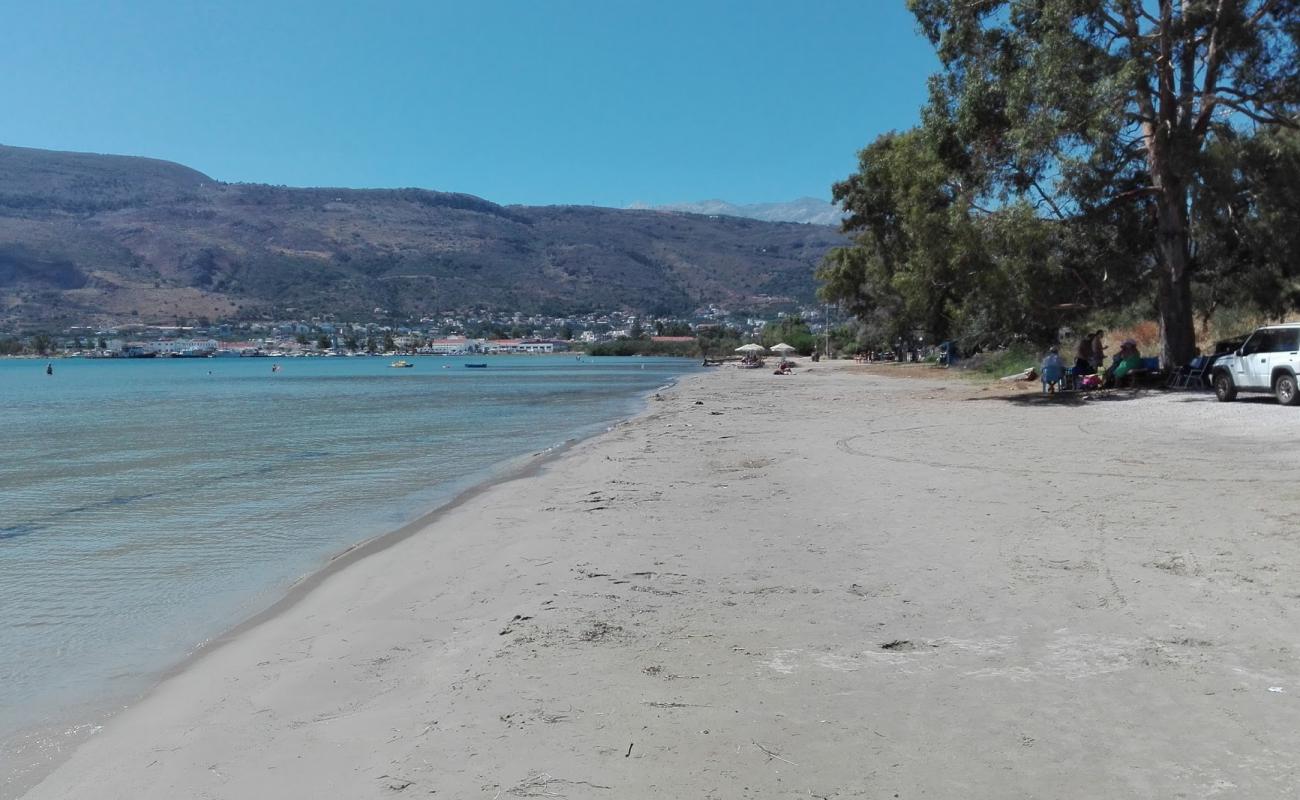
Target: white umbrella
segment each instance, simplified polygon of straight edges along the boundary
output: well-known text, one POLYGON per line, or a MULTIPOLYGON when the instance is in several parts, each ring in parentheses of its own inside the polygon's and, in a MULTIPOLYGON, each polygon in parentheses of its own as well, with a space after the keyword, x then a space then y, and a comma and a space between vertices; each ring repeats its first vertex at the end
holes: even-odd
POLYGON ((798 349, 783 342, 776 345, 772 346, 771 350, 782 354, 783 356, 789 353, 797 350, 798 349))
POLYGON ((736 348, 735 352, 746 353, 757 353, 764 352, 766 348, 756 343, 749 343, 736 348))

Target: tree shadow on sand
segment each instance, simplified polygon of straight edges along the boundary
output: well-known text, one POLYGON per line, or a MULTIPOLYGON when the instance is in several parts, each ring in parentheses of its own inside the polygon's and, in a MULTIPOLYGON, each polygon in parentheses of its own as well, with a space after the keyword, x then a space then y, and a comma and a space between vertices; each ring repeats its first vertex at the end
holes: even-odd
POLYGON ((1156 390, 1146 389, 1126 389, 1101 390, 1086 392, 1078 392, 1074 391, 1045 394, 1039 392, 984 396, 967 398, 968 401, 999 401, 1022 407, 1077 407, 1099 403, 1119 402, 1142 399, 1160 393, 1156 390))

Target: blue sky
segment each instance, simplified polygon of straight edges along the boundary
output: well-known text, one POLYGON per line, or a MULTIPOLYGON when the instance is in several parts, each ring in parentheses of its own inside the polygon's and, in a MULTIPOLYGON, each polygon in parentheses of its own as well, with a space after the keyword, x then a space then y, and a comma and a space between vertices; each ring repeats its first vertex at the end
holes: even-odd
POLYGON ((881 132, 914 124, 935 59, 900 0, 816 0, 536 2, 475 0, 248 2, 0 0, 0 144, 143 155, 183 162, 221 180, 359 187, 412 186, 476 194, 501 203, 654 204, 718 197, 740 203, 787 200, 806 195, 829 199, 829 184, 854 170, 857 151, 881 132))

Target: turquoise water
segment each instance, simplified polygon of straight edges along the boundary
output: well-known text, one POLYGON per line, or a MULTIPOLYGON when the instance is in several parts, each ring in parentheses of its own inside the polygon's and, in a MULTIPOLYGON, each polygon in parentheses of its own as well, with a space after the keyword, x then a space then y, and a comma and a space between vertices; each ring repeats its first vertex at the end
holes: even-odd
POLYGON ((0 766, 14 766, 45 745, 33 731, 67 730, 92 718, 90 710, 130 697, 197 644, 270 603, 295 580, 347 546, 410 522, 468 486, 488 479, 504 462, 597 430, 637 409, 643 395, 692 367, 687 361, 667 359, 583 359, 556 357, 488 357, 488 369, 466 369, 462 358, 413 358, 414 369, 394 369, 382 358, 284 359, 276 375, 270 359, 55 361, 53 376, 44 375, 44 362, 0 360, 0 766))

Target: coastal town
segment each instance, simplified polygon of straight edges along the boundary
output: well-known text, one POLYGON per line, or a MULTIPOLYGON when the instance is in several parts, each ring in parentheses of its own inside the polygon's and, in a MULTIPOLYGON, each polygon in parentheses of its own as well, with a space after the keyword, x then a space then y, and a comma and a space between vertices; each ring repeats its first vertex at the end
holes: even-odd
MULTIPOLYGON (((345 322, 330 318, 213 322, 204 319, 100 325, 78 325, 51 332, 0 332, 0 356, 78 357, 95 358, 325 357, 381 355, 505 355, 589 351, 601 344, 625 340, 645 341, 663 351, 693 349, 699 336, 722 335, 739 339, 759 338, 770 323, 798 319, 813 333, 826 331, 826 309, 817 306, 761 314, 750 311, 733 312, 711 304, 686 317, 652 317, 619 310, 562 317, 481 310, 463 313, 449 311, 437 316, 399 322, 345 322)), ((378 318, 384 309, 375 309, 378 318)))

